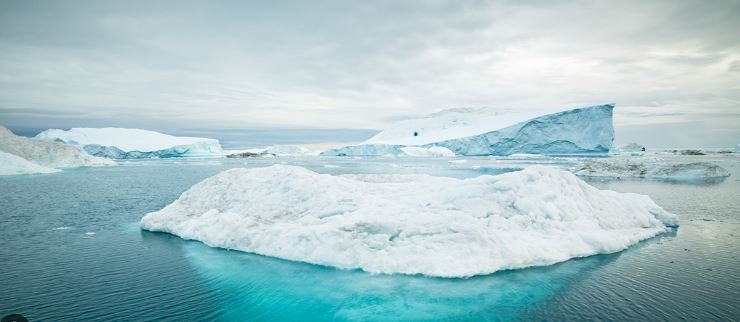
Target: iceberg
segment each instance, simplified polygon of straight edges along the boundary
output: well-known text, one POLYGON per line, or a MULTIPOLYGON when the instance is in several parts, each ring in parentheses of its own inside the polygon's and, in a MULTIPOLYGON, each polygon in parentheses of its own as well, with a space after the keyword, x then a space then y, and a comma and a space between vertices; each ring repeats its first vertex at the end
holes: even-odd
POLYGON ((9 175, 35 174, 52 173, 59 172, 60 170, 38 165, 27 160, 12 154, 0 151, 0 176, 9 175))
POLYGON ((716 179, 728 177, 730 174, 726 169, 718 165, 707 162, 672 162, 657 158, 640 158, 638 159, 615 159, 594 161, 584 165, 575 171, 577 176, 598 177, 649 178, 679 180, 716 179))
POLYGON ((322 152, 321 155, 326 156, 359 156, 401 156, 424 157, 454 157, 455 153, 445 147, 437 146, 428 147, 395 145, 375 144, 365 144, 357 146, 351 146, 334 149, 322 152))
POLYGON ((221 147, 219 141, 215 139, 192 137, 178 137, 157 132, 139 129, 113 128, 73 128, 69 130, 50 129, 38 134, 36 138, 59 142, 82 147, 89 153, 96 156, 114 159, 167 158, 172 157, 184 157, 221 155, 221 147))
POLYGON ((624 152, 643 152, 645 151, 645 147, 637 143, 633 142, 622 146, 617 150, 624 152))
POLYGON ((605 104, 596 106, 574 109, 551 114, 527 113, 497 114, 486 109, 455 109, 433 114, 425 118, 399 122, 359 145, 327 150, 321 155, 334 156, 359 155, 374 156, 388 154, 397 154, 400 149, 407 146, 434 147, 444 147, 459 155, 469 156, 482 155, 543 154, 581 155, 586 154, 607 154, 611 148, 614 135, 612 120, 614 104, 605 104))
POLYGON ((116 165, 114 161, 102 158, 96 157, 90 155, 80 148, 57 142, 53 142, 28 138, 15 135, 11 131, 0 125, 0 150, 17 156, 28 161, 44 167, 55 168, 65 168, 116 165))
POLYGON ((292 145, 277 145, 264 148, 258 148, 243 150, 236 150, 224 151, 227 157, 232 158, 259 157, 293 156, 311 156, 316 155, 319 153, 304 147, 292 145))
POLYGON ((399 148, 404 154, 409 156, 424 157, 454 157, 455 153, 448 149, 444 147, 439 146, 435 146, 427 148, 422 147, 410 146, 399 148))
POLYGON ((260 168, 237 168, 221 172, 196 184, 163 209, 145 215, 139 223, 142 229, 169 233, 212 246, 345 269, 359 269, 372 273, 399 274, 418 274, 441 277, 465 277, 487 274, 502 270, 554 264, 573 258, 620 251, 640 241, 667 231, 678 224, 677 218, 643 195, 600 190, 587 184, 571 173, 553 167, 535 166, 516 172, 493 176, 485 175, 469 179, 460 179, 422 175, 372 174, 334 176, 316 173, 301 167, 282 165, 260 168))

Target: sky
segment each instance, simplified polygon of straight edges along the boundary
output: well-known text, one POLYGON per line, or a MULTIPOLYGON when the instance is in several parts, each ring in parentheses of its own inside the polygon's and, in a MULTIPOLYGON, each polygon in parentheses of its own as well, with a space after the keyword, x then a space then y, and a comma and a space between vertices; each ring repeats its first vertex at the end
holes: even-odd
POLYGON ((176 134, 200 133, 217 137, 226 133, 261 136, 263 142, 362 140, 395 121, 458 107, 486 107, 504 110, 557 110, 615 102, 616 143, 637 141, 651 147, 733 147, 740 142, 740 1, 597 1, 375 1, 74 1, 4 0, 0 2, 0 123, 27 135, 48 128, 93 127, 136 127, 176 134))

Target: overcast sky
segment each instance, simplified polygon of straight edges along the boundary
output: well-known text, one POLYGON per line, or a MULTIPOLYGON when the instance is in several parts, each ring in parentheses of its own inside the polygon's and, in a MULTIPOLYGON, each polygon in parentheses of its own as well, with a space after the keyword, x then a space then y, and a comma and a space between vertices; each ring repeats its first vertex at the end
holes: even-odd
POLYGON ((194 131, 248 129, 294 129, 304 137, 307 129, 381 129, 392 121, 455 107, 482 107, 554 110, 612 102, 617 104, 615 119, 618 143, 637 141, 660 147, 691 146, 728 147, 740 143, 740 1, 429 1, 13 1, 0 0, 0 123, 19 129, 30 128, 123 126, 183 133, 194 131))

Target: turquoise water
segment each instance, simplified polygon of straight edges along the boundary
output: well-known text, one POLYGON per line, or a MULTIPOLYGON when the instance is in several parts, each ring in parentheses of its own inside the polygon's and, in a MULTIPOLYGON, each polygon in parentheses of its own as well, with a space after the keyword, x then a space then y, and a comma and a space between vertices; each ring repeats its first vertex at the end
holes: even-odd
POLYGON ((740 159, 736 156, 708 156, 701 159, 717 161, 733 174, 722 182, 679 183, 641 180, 590 181, 600 188, 648 194, 667 210, 677 213, 683 222, 680 228, 620 253, 571 260, 554 266, 509 271, 466 279, 447 279, 406 276, 373 275, 358 271, 346 271, 213 248, 165 234, 141 231, 136 224, 143 214, 163 208, 196 182, 228 168, 286 162, 326 173, 419 173, 459 177, 504 173, 532 163, 548 163, 564 167, 572 166, 573 159, 507 160, 472 158, 462 163, 450 163, 446 160, 289 158, 237 160, 163 160, 126 162, 117 167, 68 170, 58 174, 0 178, 0 226, 3 232, 0 258, 4 264, 0 276, 0 315, 19 313, 34 321, 239 320, 566 320, 592 319, 607 320, 732 320, 740 318, 740 268, 738 227, 740 223, 740 159))

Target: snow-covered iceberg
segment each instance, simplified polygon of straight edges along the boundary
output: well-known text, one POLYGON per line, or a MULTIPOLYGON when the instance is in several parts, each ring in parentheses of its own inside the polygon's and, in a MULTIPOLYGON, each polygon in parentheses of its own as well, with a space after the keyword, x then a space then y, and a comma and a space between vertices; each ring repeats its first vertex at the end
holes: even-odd
POLYGON ((218 140, 214 139, 193 137, 178 137, 157 132, 139 129, 113 128, 73 128, 69 130, 50 129, 38 134, 35 138, 50 140, 83 147, 89 153, 96 156, 117 159, 160 158, 177 157, 206 156, 221 155, 221 146, 218 140))
POLYGON ((616 159, 608 159, 593 161, 584 165, 575 171, 576 175, 592 177, 648 178, 660 179, 683 180, 712 179, 724 178, 731 175, 728 171, 719 165, 707 162, 691 162, 669 161, 658 158, 638 158, 634 159, 622 158, 616 159))
POLYGON ((7 175, 37 174, 59 172, 60 170, 42 166, 31 162, 16 155, 0 151, 0 176, 7 175))
POLYGON ((53 142, 28 138, 15 135, 11 131, 4 127, 0 126, 0 150, 17 156, 28 161, 44 167, 55 168, 66 168, 96 166, 116 165, 114 161, 103 158, 95 157, 90 155, 80 148, 57 142, 53 142))
POLYGON ((328 150, 321 153, 328 156, 397 154, 402 147, 409 146, 433 147, 437 146, 446 148, 458 155, 508 155, 521 153, 528 154, 607 154, 611 148, 614 135, 612 120, 614 104, 608 104, 569 110, 553 114, 529 113, 498 114, 487 109, 455 109, 433 114, 425 118, 399 122, 359 145, 328 150))
POLYGON ((227 170, 196 184, 165 208, 145 215, 140 222, 142 229, 171 233, 186 239, 198 240, 213 246, 346 269, 360 269, 374 273, 420 274, 443 277, 464 277, 492 273, 500 270, 552 264, 572 258, 620 251, 640 241, 666 231, 669 226, 677 226, 677 217, 658 206, 648 196, 600 190, 587 184, 571 173, 551 167, 535 166, 517 172, 493 176, 485 175, 470 179, 459 179, 421 175, 385 175, 373 174, 334 176, 316 173, 300 167, 275 165, 264 168, 227 170))

